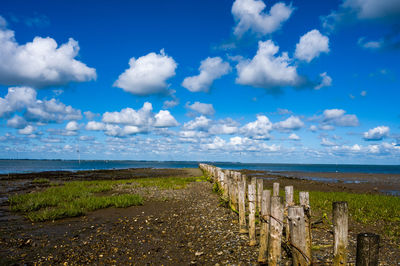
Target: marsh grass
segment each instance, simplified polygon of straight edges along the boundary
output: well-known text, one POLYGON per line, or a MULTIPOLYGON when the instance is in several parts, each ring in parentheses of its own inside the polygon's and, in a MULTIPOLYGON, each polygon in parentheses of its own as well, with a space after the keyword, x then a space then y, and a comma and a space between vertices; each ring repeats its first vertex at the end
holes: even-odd
MULTIPOLYGON (((375 194, 363 194, 343 192, 331 192, 309 191, 311 209, 314 213, 317 212, 321 215, 327 217, 331 215, 332 211, 332 203, 336 201, 344 201, 348 202, 349 216, 354 221, 361 224, 374 226, 383 232, 387 236, 391 238, 400 238, 400 197, 390 196, 375 194)), ((294 196, 295 203, 299 203, 299 191, 295 191, 294 196)), ((284 198, 284 191, 280 190, 280 196, 284 198)))
POLYGON ((45 178, 36 178, 30 183, 37 184, 47 184, 51 181, 49 179, 45 178))
POLYGON ((148 178, 125 180, 78 181, 68 182, 63 185, 57 186, 52 186, 42 191, 12 196, 9 200, 11 210, 17 212, 21 212, 32 221, 43 221, 60 219, 66 217, 73 217, 83 215, 87 212, 109 207, 125 208, 126 207, 143 204, 143 199, 140 195, 132 194, 124 194, 107 196, 103 195, 98 195, 107 192, 113 192, 117 186, 122 185, 128 187, 156 187, 160 189, 179 189, 184 188, 189 182, 198 182, 206 179, 203 177, 189 177, 185 178, 177 177, 172 177, 168 178, 148 178))

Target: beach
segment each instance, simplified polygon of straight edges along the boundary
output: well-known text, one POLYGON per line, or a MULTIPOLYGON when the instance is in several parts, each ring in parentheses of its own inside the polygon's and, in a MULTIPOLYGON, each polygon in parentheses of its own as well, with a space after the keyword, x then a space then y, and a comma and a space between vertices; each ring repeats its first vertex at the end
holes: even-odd
MULTIPOLYGON (((140 168, 132 169, 83 171, 72 172, 62 171, 0 175, 1 193, 0 232, 1 264, 101 264, 130 264, 185 265, 190 264, 207 265, 241 263, 249 264, 257 262, 258 248, 248 245, 248 236, 238 234, 239 228, 236 214, 221 203, 218 194, 212 192, 212 184, 201 178, 203 173, 198 168, 170 169, 160 169, 140 168), (69 182, 104 180, 110 181, 161 178, 167 178, 172 176, 179 178, 195 178, 180 189, 164 189, 148 186, 142 188, 127 186, 123 187, 124 191, 141 195, 144 200, 143 205, 124 208, 112 207, 89 212, 82 216, 41 222, 32 222, 19 213, 10 211, 8 199, 11 195, 42 191, 52 186, 61 186, 69 182)), ((293 185, 296 190, 301 190, 327 193, 346 192, 350 194, 371 195, 386 195, 386 191, 398 191, 400 184, 400 174, 331 173, 280 172, 240 170, 249 177, 264 178, 264 188, 269 190, 274 182, 279 182, 282 188, 287 185, 293 185)), ((386 222, 380 222, 380 217, 376 217, 376 224, 366 224, 350 219, 349 230, 349 262, 355 262, 355 240, 358 233, 365 232, 373 232, 381 235, 380 259, 382 265, 392 265, 400 260, 399 239, 385 233, 386 222)), ((313 259, 317 265, 328 263, 332 260, 332 233, 329 221, 330 213, 327 213, 327 221, 324 221, 324 210, 314 209, 312 219, 315 224, 313 231, 313 259)), ((113 191, 105 193, 118 193, 113 191)))

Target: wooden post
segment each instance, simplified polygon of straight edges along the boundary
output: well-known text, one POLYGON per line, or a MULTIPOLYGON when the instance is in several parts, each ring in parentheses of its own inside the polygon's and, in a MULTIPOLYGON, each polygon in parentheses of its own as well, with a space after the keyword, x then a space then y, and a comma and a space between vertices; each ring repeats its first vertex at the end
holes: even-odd
POLYGON ((334 240, 334 252, 333 265, 347 265, 347 257, 348 249, 347 251, 348 241, 348 206, 347 202, 333 202, 333 218, 334 240))
POLYGON ((268 265, 280 265, 281 261, 281 242, 282 238, 283 220, 283 206, 281 202, 281 197, 277 196, 273 196, 271 199, 271 205, 270 228, 269 232, 268 255, 268 265))
POLYGON ((264 190, 262 193, 261 213, 260 216, 261 223, 260 232, 260 244, 258 260, 259 263, 264 264, 267 262, 268 239, 269 235, 269 226, 271 207, 271 191, 269 190, 264 190))
POLYGON ((279 183, 273 183, 273 196, 279 196, 279 183))
POLYGON ((303 207, 306 227, 305 229, 306 233, 306 255, 311 258, 312 254, 311 249, 312 251, 312 241, 311 222, 311 211, 309 201, 309 192, 299 192, 300 205, 303 207))
POLYGON ((288 206, 288 216, 290 232, 290 243, 292 247, 293 261, 293 265, 311 265, 311 259, 306 254, 306 237, 305 226, 304 211, 303 207, 299 206, 288 206))
MULTIPOLYGON (((288 207, 292 206, 294 205, 293 194, 293 186, 285 186, 285 203, 284 216, 287 217, 288 213, 288 207)), ((289 222, 287 218, 285 220, 285 226, 286 240, 289 240, 290 231, 289 228, 289 222)))
POLYGON ((240 177, 240 173, 235 171, 234 174, 234 184, 233 188, 234 202, 234 207, 237 212, 239 209, 239 189, 240 177))
POLYGON ((263 186, 263 179, 257 179, 257 209, 259 213, 259 215, 261 215, 261 211, 262 207, 261 206, 262 202, 263 186))
POLYGON ((249 212, 249 246, 253 246, 257 244, 256 239, 255 217, 256 207, 256 186, 255 177, 250 184, 248 186, 248 192, 249 212))
POLYGON ((239 221, 240 233, 247 233, 248 231, 246 227, 245 205, 246 189, 246 178, 243 174, 242 176, 242 180, 238 183, 239 199, 239 221))
POLYGON ((362 233, 357 235, 357 245, 356 262, 356 266, 375 266, 379 265, 379 245, 380 239, 379 235, 374 234, 370 233, 362 233))

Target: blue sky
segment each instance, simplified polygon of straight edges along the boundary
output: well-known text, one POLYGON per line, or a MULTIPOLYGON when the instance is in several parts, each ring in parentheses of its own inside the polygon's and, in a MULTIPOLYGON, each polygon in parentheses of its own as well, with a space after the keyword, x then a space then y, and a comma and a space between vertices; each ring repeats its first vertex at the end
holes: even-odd
POLYGON ((400 56, 400 3, 396 0, 289 1, 229 0, 164 1, 160 0, 130 1, 5 1, 0 5, 0 158, 67 159, 82 159, 189 160, 210 160, 251 162, 400 164, 399 60, 400 56))

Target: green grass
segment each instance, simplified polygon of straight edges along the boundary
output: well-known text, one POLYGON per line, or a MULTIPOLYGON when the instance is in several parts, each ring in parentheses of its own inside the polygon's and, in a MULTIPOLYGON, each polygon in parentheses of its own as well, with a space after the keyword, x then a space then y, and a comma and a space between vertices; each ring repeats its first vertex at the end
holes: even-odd
POLYGON ((143 198, 135 194, 126 194, 107 196, 97 194, 112 191, 118 186, 121 185, 128 187, 156 187, 160 189, 179 189, 184 188, 189 182, 195 182, 204 181, 205 177, 187 177, 185 178, 175 177, 169 178, 148 178, 124 180, 78 181, 68 182, 63 185, 50 187, 42 191, 13 196, 9 199, 11 211, 22 212, 32 221, 43 221, 60 219, 66 217, 73 217, 83 215, 89 211, 92 211, 113 206, 119 208, 123 208, 131 206, 143 204, 143 198))
POLYGON ((34 184, 46 184, 50 182, 50 180, 46 178, 36 178, 31 182, 34 184))
POLYGON ((326 192, 310 191, 310 203, 312 210, 319 210, 324 213, 331 214, 332 210, 332 202, 339 201, 348 201, 349 217, 358 223, 376 226, 384 224, 384 233, 391 237, 400 237, 400 198, 398 197, 373 194, 361 194, 342 192, 326 192))
MULTIPOLYGON (((389 196, 376 194, 363 194, 343 192, 331 192, 309 191, 310 202, 312 213, 319 212, 319 215, 330 217, 332 212, 332 203, 336 201, 345 201, 348 203, 349 217, 354 221, 361 224, 375 226, 388 237, 393 238, 400 238, 400 197, 389 196)), ((295 203, 299 203, 298 191, 295 191, 294 196, 295 203)), ((284 191, 280 190, 280 196, 284 198, 284 191)))

